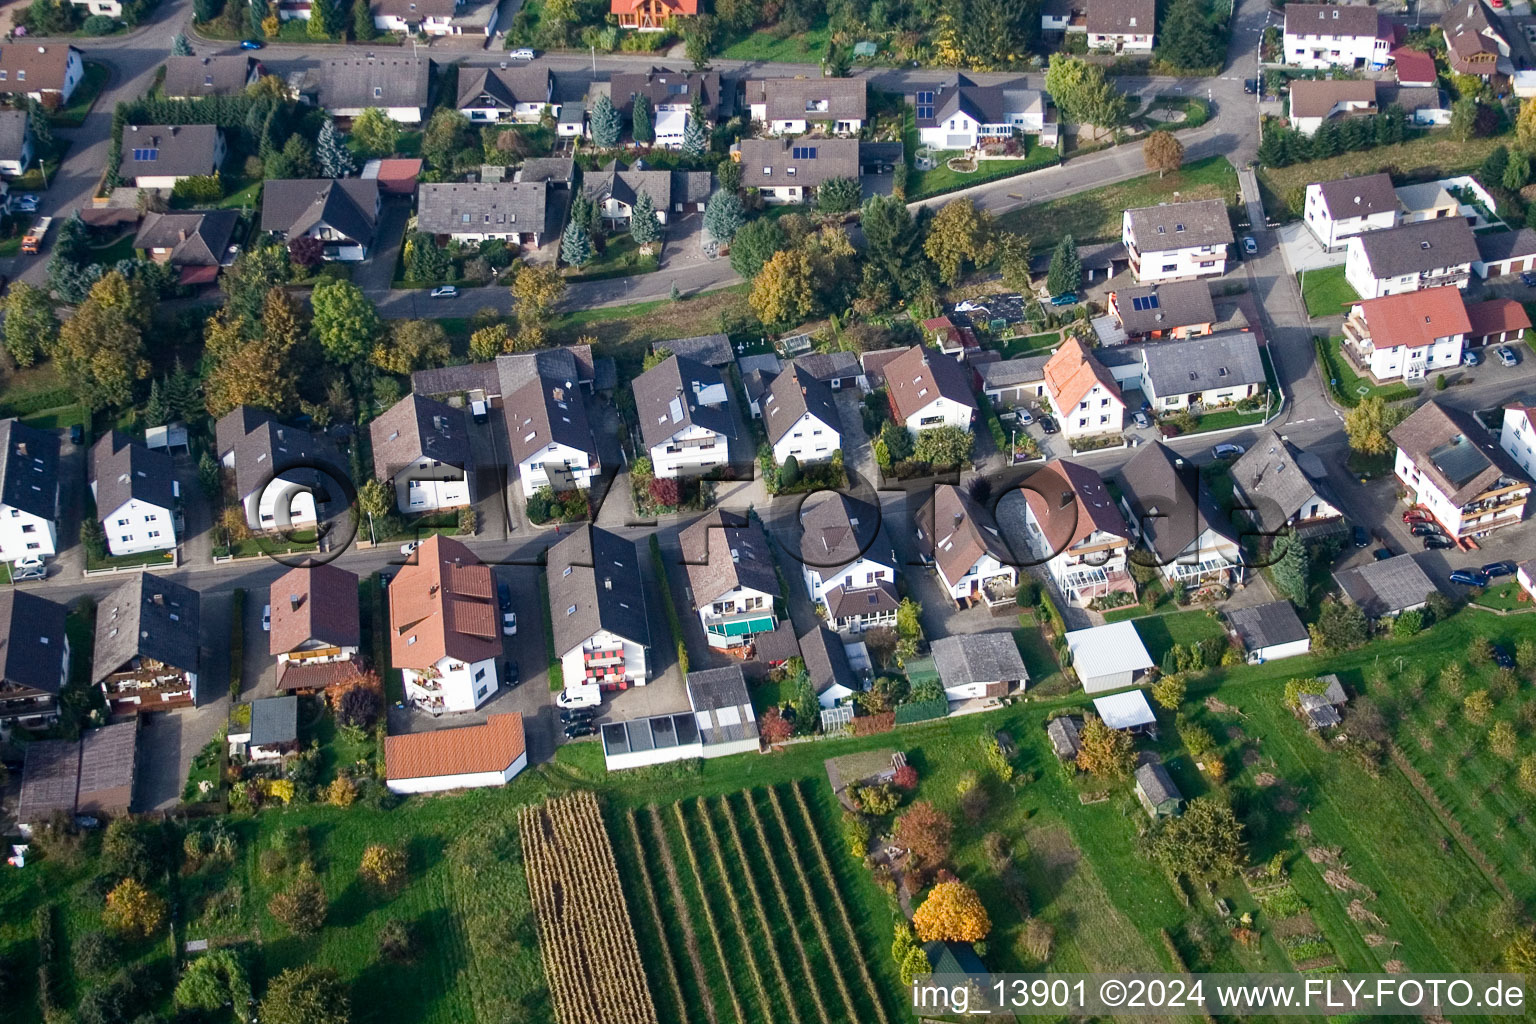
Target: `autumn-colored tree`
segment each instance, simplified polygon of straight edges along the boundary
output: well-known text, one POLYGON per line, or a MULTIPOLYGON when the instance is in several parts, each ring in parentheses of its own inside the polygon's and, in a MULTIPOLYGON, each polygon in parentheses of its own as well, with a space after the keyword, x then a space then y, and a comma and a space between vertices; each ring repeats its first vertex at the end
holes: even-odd
POLYGON ((1463 712, 1468 721, 1475 725, 1480 725, 1487 721, 1493 710, 1493 702, 1487 690, 1479 689, 1468 694, 1463 702, 1463 712))
POLYGON ((10 287, 4 301, 4 341, 6 349, 19 366, 30 366, 41 353, 51 352, 57 343, 59 324, 47 294, 43 289, 18 281, 10 287))
POLYGON ((371 357, 373 364, 390 373, 404 375, 418 369, 444 365, 451 355, 451 347, 446 332, 437 321, 409 319, 393 321, 384 338, 374 346, 371 357))
POLYGON ((909 764, 903 764, 894 774, 892 781, 898 788, 911 792, 917 788, 919 780, 918 774, 915 768, 909 764))
POLYGON ((281 415, 291 412, 298 404, 297 382, 282 353, 263 337, 240 342, 231 353, 217 360, 204 382, 205 397, 209 413, 216 419, 242 404, 269 409, 281 415))
POLYGON ((776 253, 765 263, 752 284, 748 302, 763 324, 775 328, 785 328, 805 321, 813 315, 817 307, 815 282, 809 256, 800 249, 786 249, 776 253))
POLYGON ((894 833, 899 844, 909 850, 912 861, 919 867, 932 868, 942 864, 949 856, 953 825, 951 819, 928 801, 919 801, 912 804, 895 822, 894 833))
POLYGON ((918 937, 924 942, 940 941, 977 942, 985 939, 991 928, 990 918, 979 897, 973 889, 959 881, 945 881, 934 886, 927 897, 914 913, 913 924, 918 937))
POLYGON ((496 324, 480 328, 472 333, 469 343, 469 351, 472 358, 478 361, 487 361, 504 352, 510 350, 510 334, 503 324, 496 324))
POLYGON ((777 707, 770 707, 764 713, 759 723, 759 730, 764 740, 770 747, 781 744, 788 740, 793 733, 793 725, 782 717, 777 707))
POLYGON ((947 285, 956 284, 966 267, 975 267, 990 263, 996 252, 992 214, 977 209, 970 199, 955 199, 944 205, 930 223, 924 245, 924 251, 937 267, 941 281, 947 285))
POLYGON ((373 726, 383 708, 383 686, 376 672, 363 672, 336 686, 328 687, 325 691, 333 713, 342 726, 367 729, 373 726))
POLYGON ((259 1018, 266 1024, 349 1024, 350 1006, 346 988, 332 971, 305 965, 285 970, 273 979, 261 1004, 259 1018))
POLYGON ((79 400, 91 411, 127 405, 132 399, 133 383, 148 376, 150 365, 145 355, 143 332, 148 325, 156 302, 140 280, 130 281, 120 273, 112 270, 91 286, 87 299, 77 307, 74 315, 59 327, 57 361, 64 379, 79 400))
POLYGON ((1089 716, 1080 734, 1080 748, 1076 761, 1079 767, 1095 775, 1108 778, 1122 778, 1129 775, 1135 766, 1136 754, 1131 736, 1125 732, 1110 728, 1100 718, 1089 716))
POLYGON ((326 789, 326 802, 337 807, 348 807, 355 802, 357 795, 357 785, 350 777, 344 775, 336 777, 326 789))
POLYGON ((565 279, 552 264, 524 264, 516 272, 512 286, 512 292, 517 301, 517 311, 520 326, 525 328, 532 323, 543 323, 563 295, 566 287, 565 279))
POLYGON ((108 893, 102 916, 103 922, 110 930, 123 935, 146 939, 157 932, 166 918, 167 906, 163 899, 149 890, 143 883, 133 878, 125 878, 108 893))
POLYGON ((1528 153, 1536 153, 1536 99, 1527 99, 1521 104, 1516 123, 1516 135, 1519 146, 1528 153))
POLYGON ((649 495, 656 504, 665 507, 676 507, 681 503, 682 493, 681 482, 675 477, 653 477, 648 483, 647 488, 649 495))
POLYGON ((1379 455, 1393 450, 1394 446, 1388 435, 1390 431, 1402 421, 1408 410, 1388 405, 1381 396, 1371 396, 1361 400, 1357 406, 1345 415, 1345 430, 1350 447, 1364 454, 1379 455))
POLYGON ((1536 929, 1526 927, 1518 930, 1504 951, 1503 960, 1505 968, 1510 972, 1526 975, 1528 979, 1536 976, 1536 929))
POLYGON ((1528 793, 1536 794, 1536 753, 1525 755, 1520 762, 1517 774, 1518 783, 1522 789, 1528 793))
POLYGON ((1186 680, 1182 674, 1172 673, 1162 677, 1151 687, 1151 692, 1154 699, 1160 706, 1168 710, 1177 710, 1184 700, 1187 687, 1186 680))
POLYGON ((1030 265, 1031 239, 1022 233, 1004 231, 996 234, 999 267, 1004 285, 1013 291, 1026 292, 1030 290, 1033 277, 1030 265))
POLYGON ((328 909, 327 897, 314 873, 312 866, 306 860, 286 887, 273 895, 268 904, 268 912, 297 935, 310 935, 316 933, 323 925, 328 909))
POLYGON ((407 863, 405 853, 396 845, 372 844, 365 849, 359 867, 359 877, 379 894, 388 896, 396 894, 404 886, 407 876, 407 863))
POLYGON ((1169 131, 1155 131, 1150 134, 1143 143, 1143 156, 1147 168, 1158 172, 1160 179, 1168 172, 1180 170, 1184 157, 1184 147, 1169 131))
POLYGON ((1501 720, 1495 724, 1489 732, 1488 739, 1489 747, 1495 755, 1506 760, 1513 760, 1517 753, 1518 737, 1514 728, 1510 722, 1501 720))

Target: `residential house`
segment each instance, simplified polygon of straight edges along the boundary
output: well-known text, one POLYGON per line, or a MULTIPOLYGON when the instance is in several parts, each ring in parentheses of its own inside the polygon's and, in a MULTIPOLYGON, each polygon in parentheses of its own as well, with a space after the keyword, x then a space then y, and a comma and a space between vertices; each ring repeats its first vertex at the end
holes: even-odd
POLYGON ((817 380, 824 383, 834 392, 863 386, 864 381, 863 372, 856 354, 842 350, 832 352, 814 352, 794 358, 793 364, 817 380))
POLYGON ((1377 113, 1377 83, 1370 80, 1338 79, 1297 79, 1290 84, 1289 116, 1292 128, 1304 136, 1311 137, 1324 122, 1336 116, 1373 115, 1377 113))
POLYGON ((277 660, 277 685, 280 690, 318 690, 355 677, 359 671, 356 661, 361 643, 358 576, 330 562, 292 568, 271 584, 267 601, 270 609, 269 654, 277 660))
POLYGON ((792 456, 802 465, 829 461, 841 450, 840 433, 841 421, 831 388, 792 363, 772 381, 760 402, 765 428, 776 462, 781 465, 792 456))
POLYGON ((105 696, 109 714, 118 716, 196 706, 200 663, 200 597, 197 591, 146 572, 141 572, 103 599, 96 611, 92 679, 105 696))
POLYGON ((1087 0, 1046 0, 1041 6, 1041 32, 1049 34, 1086 33, 1086 14, 1087 0))
MULTIPOLYGON (((395 32, 439 37, 450 35, 464 34, 462 25, 456 24, 459 12, 467 6, 462 0, 370 0, 369 6, 375 30, 382 32, 395 32)), ((489 35, 495 21, 495 11, 491 10, 489 26, 481 26, 480 34, 489 35)))
POLYGON ((1345 267, 1346 280, 1361 298, 1366 299, 1429 288, 1448 286, 1464 289, 1470 280, 1471 266, 1479 257, 1475 236, 1465 220, 1454 218, 1424 221, 1357 235, 1349 238, 1345 267))
MULTIPOLYGON (((956 323, 947 314, 921 321, 925 341, 929 342, 943 354, 961 358, 967 349, 974 350, 979 349, 979 343, 972 326, 956 323)), ((956 313, 957 317, 963 320, 963 315, 956 313)))
POLYGON ((113 428, 108 430, 90 450, 88 481, 108 551, 115 556, 132 555, 150 551, 174 549, 177 545, 176 510, 180 496, 179 484, 175 477, 172 457, 164 450, 153 451, 113 428))
POLYGON ((900 598, 894 584, 901 564, 883 529, 880 511, 877 505, 846 494, 826 491, 809 496, 799 510, 801 533, 799 556, 804 584, 813 604, 822 606, 828 624, 837 632, 855 634, 880 626, 894 626, 900 598))
POLYGON ((17 725, 29 728, 46 726, 57 720, 59 694, 68 680, 70 665, 70 648, 66 627, 67 607, 30 591, 9 587, 0 591, 0 728, 7 730, 17 725))
POLYGON ((387 736, 385 740, 385 766, 386 788, 396 794, 413 794, 504 785, 527 766, 527 752, 523 718, 519 711, 490 715, 483 724, 387 736))
POLYGON ((1017 569, 1014 559, 996 525, 992 512, 955 485, 941 484, 934 487, 932 496, 919 507, 915 523, 918 552, 923 561, 933 565, 946 591, 961 609, 980 598, 990 606, 1010 600, 1017 585, 1017 569))
POLYGON ((610 391, 616 386, 616 371, 610 360, 593 359, 590 345, 581 344, 521 353, 505 353, 487 362, 463 364, 415 371, 411 376, 412 390, 419 394, 433 396, 467 396, 473 399, 505 399, 539 377, 572 381, 585 392, 610 391))
POLYGON ((699 0, 611 0, 610 13, 617 17, 619 26, 625 29, 632 29, 644 32, 667 31, 673 19, 693 16, 699 12, 699 0))
POLYGON ((1533 322, 1521 303, 1511 298, 1503 297, 1470 304, 1465 307, 1470 326, 1466 336, 1466 348, 1476 348, 1522 341, 1533 322))
POLYGON ((700 103, 706 128, 710 128, 721 114, 723 100, 719 71, 675 71, 655 66, 643 72, 615 72, 610 79, 610 97, 615 108, 632 120, 633 104, 637 97, 645 96, 650 103, 654 146, 677 149, 682 146, 688 119, 692 116, 695 99, 700 103))
POLYGON ((554 104, 555 75, 548 65, 540 61, 513 67, 462 67, 460 71, 455 105, 464 116, 477 123, 506 122, 536 124, 554 104))
POLYGON ((1520 468, 1528 478, 1536 479, 1536 417, 1533 417, 1531 407, 1512 404, 1505 407, 1499 440, 1500 447, 1520 468))
POLYGON ((664 478, 704 473, 727 466, 730 458, 729 441, 735 434, 735 418, 731 410, 731 389, 717 370, 688 358, 674 355, 637 377, 632 384, 642 439, 652 460, 655 476, 664 478))
POLYGON ((538 375, 502 401, 512 455, 525 497, 530 497, 542 487, 548 487, 557 494, 573 490, 588 490, 601 471, 601 461, 586 412, 585 401, 574 378, 554 378, 538 375))
POLYGON ((1157 413, 1199 406, 1207 411, 1261 395, 1266 387, 1266 374, 1256 339, 1252 333, 1236 331, 1187 340, 1148 345, 1142 349, 1142 387, 1157 413))
POLYGON ((587 110, 586 103, 578 99, 569 99, 561 102, 555 111, 557 139, 580 138, 587 134, 586 114, 587 110))
MULTIPOLYGON (((935 150, 973 150, 984 145, 1012 140, 1016 133, 1047 133, 1045 93, 1027 87, 1024 78, 993 85, 980 85, 965 74, 957 74, 934 89, 921 88, 912 95, 920 145, 935 150)), ((1055 139, 1041 139, 1042 144, 1055 145, 1055 139)))
POLYGON ((1151 54, 1154 44, 1155 0, 1087 0, 1086 25, 1089 50, 1133 54, 1151 54))
POLYGON ((1451 369, 1460 364, 1466 336, 1472 326, 1460 291, 1454 288, 1432 288, 1392 294, 1355 304, 1345 322, 1342 350, 1357 369, 1368 372, 1374 381, 1421 380, 1429 373, 1451 369))
POLYGON ((1149 704, 1143 690, 1135 689, 1094 699, 1094 707, 1102 722, 1109 728, 1134 734, 1156 735, 1156 717, 1149 704))
POLYGON ((960 363, 923 346, 913 346, 886 364, 883 369, 888 401, 894 420, 915 434, 925 429, 946 426, 969 429, 978 407, 971 389, 970 374, 960 363))
POLYGON ((513 245, 537 248, 542 243, 546 222, 547 186, 543 183, 497 182, 493 183, 453 183, 420 185, 418 195, 417 230, 462 243, 478 243, 486 239, 499 239, 513 245))
POLYGON ((514 181, 521 183, 544 183, 551 192, 570 192, 575 176, 575 162, 573 157, 526 157, 515 173, 514 181))
POLYGON ((1193 277, 1220 276, 1225 272, 1227 247, 1234 239, 1224 202, 1212 199, 1127 210, 1123 213, 1122 238, 1130 258, 1131 269, 1138 283, 1159 282, 1193 277))
POLYGON ((1441 16, 1440 24, 1446 45, 1446 58, 1451 70, 1460 74, 1474 75, 1487 79, 1496 74, 1511 74, 1514 70, 1510 44, 1496 18, 1480 0, 1458 0, 1441 16))
POLYGON ((245 731, 229 733, 227 737, 231 757, 243 757, 257 763, 279 762, 286 756, 299 750, 297 714, 298 710, 298 697, 293 695, 255 699, 249 706, 249 725, 245 731))
POLYGON ((123 128, 119 178, 123 184, 148 189, 171 189, 184 178, 212 175, 219 169, 226 155, 226 145, 223 131, 214 125, 193 124, 189 125, 129 125, 123 128))
POLYGON ((217 455, 222 466, 234 474, 235 492, 244 510, 248 527, 253 530, 285 530, 315 525, 330 495, 326 479, 344 479, 346 462, 325 437, 279 423, 269 411, 241 405, 217 421, 215 434, 217 455))
POLYGON ((1025 689, 1029 676, 1011 632, 998 631, 947 636, 932 642, 932 657, 947 698, 952 701, 1003 697, 1025 689))
POLYGON ((335 117, 354 118, 370 107, 380 109, 393 120, 405 124, 422 123, 429 98, 433 67, 430 58, 396 55, 377 56, 370 54, 364 57, 325 58, 314 70, 300 73, 298 93, 335 117))
POLYGON ((1128 339, 1138 341, 1165 338, 1184 339, 1209 334, 1218 320, 1209 287, 1202 279, 1136 286, 1110 292, 1108 298, 1108 311, 1128 339))
POLYGON ((634 542, 601 528, 589 525, 578 527, 548 549, 547 578, 555 655, 561 660, 566 690, 590 687, 614 690, 649 682, 650 638, 646 613, 645 587, 634 542))
POLYGON ((1132 620, 1122 620, 1104 625, 1071 631, 1065 634, 1070 664, 1085 692, 1098 693, 1141 685, 1155 665, 1132 620))
POLYGON ((1393 41, 1392 25, 1372 7, 1325 4, 1294 4, 1286 6, 1283 36, 1283 60, 1286 64, 1308 69, 1323 69, 1336 67, 1380 69, 1386 67, 1393 41))
POLYGON ((1470 413, 1431 400, 1414 411, 1388 434, 1397 447, 1394 472, 1407 491, 1409 502, 1425 507, 1453 539, 1480 538, 1495 529, 1521 522, 1532 484, 1515 461, 1476 422, 1470 413))
POLYGON ((415 707, 433 713, 472 711, 499 689, 496 659, 504 652, 492 570, 461 542, 436 533, 421 542, 390 584, 387 595, 391 665, 402 672, 406 700, 415 707))
POLYGON ((1446 92, 1434 87, 1406 87, 1383 81, 1376 81, 1377 108, 1384 112, 1395 105, 1401 108, 1413 127, 1449 126, 1451 115, 1450 105, 1446 92))
POLYGON ((1527 596, 1529 600, 1536 601, 1536 559, 1529 559, 1520 563, 1517 570, 1517 581, 1527 596))
POLYGON ((1461 175, 1427 182, 1399 186, 1395 189, 1400 209, 1400 223, 1405 224, 1428 220, 1464 218, 1475 230, 1493 225, 1493 212, 1498 202, 1472 175, 1461 175))
POLYGON ((238 253, 238 246, 231 244, 241 216, 238 210, 209 210, 203 211, 146 212, 132 246, 154 262, 167 264, 176 269, 178 282, 185 286, 215 283, 221 269, 232 264, 238 253))
POLYGON ((1232 609, 1226 613, 1229 631, 1245 651, 1249 662, 1256 664, 1305 654, 1310 651, 1310 635, 1290 601, 1281 600, 1254 606, 1232 609))
POLYGON ((57 549, 57 526, 60 518, 59 437, 55 432, 34 429, 12 418, 0 420, 0 445, 4 448, 0 461, 0 560, 15 562, 28 559, 53 557, 57 549))
POLYGON ((786 618, 780 620, 771 632, 755 635, 753 643, 753 656, 761 663, 774 669, 787 663, 789 659, 801 656, 802 652, 795 634, 793 622, 786 618))
POLYGON ((1290 527, 1303 528, 1337 521, 1344 515, 1327 482, 1327 471, 1315 454, 1302 451, 1274 430, 1261 434, 1230 467, 1235 509, 1245 509, 1249 520, 1262 534, 1276 534, 1290 527))
POLYGON ((751 120, 760 124, 771 134, 803 134, 816 126, 833 135, 858 135, 867 119, 867 89, 864 79, 796 77, 747 80, 743 86, 743 104, 750 113, 751 120))
POLYGON ((337 179, 282 179, 265 181, 262 194, 261 231, 272 233, 280 241, 289 242, 298 237, 314 237, 324 242, 324 258, 355 263, 365 259, 372 244, 382 205, 378 179, 362 178, 337 179))
POLYGON ((67 103, 84 75, 83 53, 72 45, 46 44, 30 40, 19 40, 0 46, 0 92, 26 96, 32 100, 53 102, 62 107, 67 103))
POLYGON ((1097 471, 1069 460, 1055 460, 1039 468, 1019 488, 1025 500, 1025 525, 1037 555, 1048 559, 1044 565, 1069 602, 1086 606, 1091 600, 1113 593, 1136 594, 1136 586, 1128 571, 1128 555, 1134 537, 1097 471))
POLYGON ((1155 819, 1178 816, 1182 811, 1184 802, 1182 796, 1162 763, 1153 761, 1141 764, 1134 773, 1135 784, 1134 788, 1138 800, 1151 818, 1155 819))
POLYGON ((1214 583, 1229 584, 1241 581, 1243 570, 1237 535, 1228 514, 1217 506, 1208 484, 1192 463, 1188 463, 1160 441, 1143 447, 1121 470, 1122 492, 1121 507, 1127 522, 1149 553, 1131 556, 1155 564, 1169 584, 1194 588, 1214 583))
POLYGON ((0 110, 0 176, 18 177, 25 173, 30 166, 35 154, 35 141, 31 128, 29 111, 25 109, 15 110, 0 110))
POLYGON ((597 205, 606 222, 615 229, 627 229, 639 193, 644 192, 650 195, 659 222, 665 226, 672 213, 701 212, 712 188, 713 174, 707 171, 673 171, 653 169, 642 159, 627 168, 613 160, 599 172, 589 172, 583 175, 582 193, 597 205))
POLYGON ((857 183, 860 178, 859 141, 851 138, 798 138, 743 138, 738 144, 743 186, 757 189, 766 203, 806 203, 811 201, 816 187, 835 179, 848 179, 857 183))
POLYGON ((1350 236, 1398 226, 1399 202, 1389 174, 1378 174, 1310 184, 1306 187, 1304 202, 1304 221, 1323 247, 1331 251, 1342 248, 1350 236))
POLYGON ((465 507, 472 503, 472 459, 464 410, 412 393, 372 421, 370 429, 376 478, 394 485, 397 509, 405 513, 435 512, 465 507))
POLYGON ((775 599, 782 597, 767 538, 760 523, 730 511, 715 508, 680 532, 679 541, 693 604, 711 648, 735 651, 750 647, 758 635, 771 633, 776 628, 775 599))
POLYGON ((84 731, 78 740, 54 739, 33 741, 26 746, 19 797, 16 806, 17 829, 25 837, 30 837, 37 826, 45 824, 59 814, 70 820, 79 815, 109 819, 131 813, 136 775, 138 720, 134 720, 84 731))
POLYGON ((1481 277, 1485 279, 1522 273, 1536 270, 1536 230, 1522 227, 1512 231, 1499 231, 1485 232, 1476 236, 1478 259, 1471 268, 1481 277))
POLYGON ((799 649, 812 685, 818 697, 818 702, 823 709, 831 708, 850 698, 862 689, 861 682, 850 665, 842 639, 824 625, 819 623, 799 639, 799 649))
POLYGON ((1069 439, 1116 433, 1122 429, 1125 406, 1118 387, 1109 372, 1081 340, 1073 337, 1062 344, 1043 367, 1047 394, 1058 415, 1063 435, 1069 439))
POLYGON ((695 756, 718 757, 747 752, 757 752, 760 748, 758 728, 752 702, 741 666, 732 666, 689 672, 686 679, 687 692, 702 748, 695 756))
POLYGON ((243 96, 248 86, 256 83, 263 74, 263 67, 255 58, 242 54, 229 55, 190 56, 172 56, 167 58, 161 88, 167 99, 196 99, 212 96, 243 96))
POLYGON ((1011 409, 1034 404, 1046 394, 1044 367, 1050 356, 1024 356, 1011 359, 978 364, 973 367, 981 382, 981 389, 995 409, 1011 409))
POLYGON ((1429 595, 1436 592, 1435 584, 1413 555, 1404 554, 1382 560, 1363 563, 1359 566, 1333 572, 1333 578, 1345 596, 1359 607, 1369 619, 1395 617, 1404 612, 1424 608, 1429 595))

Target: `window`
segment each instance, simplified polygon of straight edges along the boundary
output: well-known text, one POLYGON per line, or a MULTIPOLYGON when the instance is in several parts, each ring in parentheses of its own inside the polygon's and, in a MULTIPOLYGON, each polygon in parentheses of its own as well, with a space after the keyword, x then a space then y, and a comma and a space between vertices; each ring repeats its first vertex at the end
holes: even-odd
POLYGON ((1178 268, 1177 264, 1166 264, 1161 267, 1163 273, 1173 273, 1177 272, 1178 268))
POLYGON ((1078 427, 1086 427, 1088 421, 1086 417, 1078 419, 1078 427))
POLYGON ((130 524, 130 520, 126 518, 117 521, 116 525, 121 526, 127 526, 130 524))
POLYGON ((149 538, 154 539, 160 537, 160 531, 151 531, 147 534, 149 538))
POLYGON ((762 172, 765 177, 771 177, 773 169, 769 166, 764 166, 762 172))
POLYGON ((22 527, 22 533, 26 534, 36 532, 36 527, 32 524, 24 524, 22 527))
POLYGON ((483 666, 480 670, 475 673, 474 680, 477 682, 481 681, 486 675, 486 670, 483 666))

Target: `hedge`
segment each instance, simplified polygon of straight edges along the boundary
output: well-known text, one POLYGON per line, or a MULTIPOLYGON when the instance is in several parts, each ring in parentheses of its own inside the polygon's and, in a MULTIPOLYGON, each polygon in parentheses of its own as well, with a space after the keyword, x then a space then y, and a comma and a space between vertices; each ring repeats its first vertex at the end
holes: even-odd
POLYGON ((0 417, 6 418, 27 416, 36 413, 74 404, 77 400, 74 392, 68 387, 61 386, 22 393, 0 404, 0 417))
POLYGON ((1066 631, 1063 617, 1056 607, 1050 594, 1041 588, 1039 607, 1044 611, 1053 637, 1063 636, 1066 631))
POLYGON ((233 591, 232 600, 230 647, 230 673, 229 690, 232 701, 238 701, 242 687, 244 632, 244 613, 246 594, 245 588, 237 588, 233 591))
POLYGON ((657 536, 653 533, 649 539, 650 549, 670 630, 674 639, 679 667, 685 678, 689 670, 689 658, 680 621, 670 589, 669 579, 657 536))
POLYGON ((546 573, 541 573, 537 579, 540 606, 543 615, 549 678, 549 690, 560 691, 564 689, 563 674, 563 664, 556 652, 552 626, 552 613, 550 607, 546 573))
POLYGON ((894 712, 894 724, 901 725, 945 717, 949 714, 948 700, 943 698, 936 698, 929 700, 911 702, 897 707, 894 712))
POLYGON ((997 450, 1004 455, 1005 462, 1011 461, 1007 434, 1005 432, 988 396, 983 392, 977 396, 978 407, 987 424, 997 450))
POLYGON ((895 720, 895 712, 886 712, 878 714, 856 717, 852 720, 852 731, 855 736, 865 736, 890 731, 894 728, 895 720))

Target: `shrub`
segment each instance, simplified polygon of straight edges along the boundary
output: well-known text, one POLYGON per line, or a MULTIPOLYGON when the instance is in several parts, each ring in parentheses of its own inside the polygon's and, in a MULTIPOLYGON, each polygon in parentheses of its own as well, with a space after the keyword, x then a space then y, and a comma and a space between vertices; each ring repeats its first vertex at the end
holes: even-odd
POLYGON ((87 17, 81 25, 82 30, 89 36, 103 36, 111 34, 116 28, 116 20, 110 16, 98 14, 87 17))
POLYGON ((909 764, 905 764, 895 771, 892 781, 894 785, 909 792, 917 788, 919 779, 916 769, 909 764))
POLYGON ((359 876, 379 894, 389 896, 396 894, 404 886, 407 875, 407 866, 405 854, 399 847, 374 843, 365 849, 359 868, 359 876))
POLYGON ((326 789, 326 802, 332 805, 345 808, 355 802, 357 795, 357 788, 352 779, 346 776, 338 776, 326 789))
POLYGON ((871 835, 871 828, 861 816, 845 812, 843 819, 843 834, 849 853, 858 862, 862 863, 868 852, 871 835))
POLYGON ((382 958, 392 963, 403 964, 412 962, 416 956, 415 939, 412 929, 405 923, 397 919, 392 919, 385 922, 381 927, 378 934, 379 950, 382 958))
POLYGON ((117 945, 107 933, 99 931, 87 931, 74 942, 73 957, 74 968, 77 974, 83 977, 103 976, 109 973, 119 965, 119 953, 117 945))
POLYGON ((103 914, 103 921, 109 929, 124 935, 139 938, 147 938, 157 932, 165 919, 167 910, 165 901, 134 878, 126 878, 107 895, 107 904, 103 914))
POLYGON ((310 935, 316 933, 324 923, 328 908, 325 892, 316 878, 312 868, 307 861, 302 864, 296 876, 286 888, 274 894, 268 904, 268 912, 297 935, 310 935))

